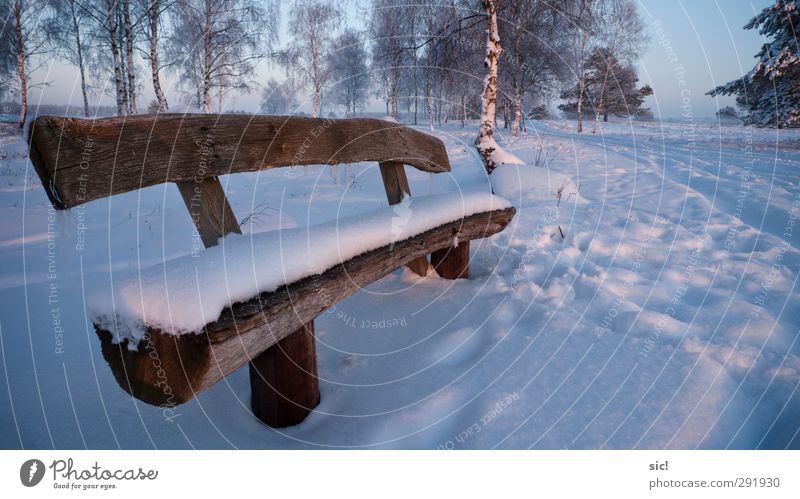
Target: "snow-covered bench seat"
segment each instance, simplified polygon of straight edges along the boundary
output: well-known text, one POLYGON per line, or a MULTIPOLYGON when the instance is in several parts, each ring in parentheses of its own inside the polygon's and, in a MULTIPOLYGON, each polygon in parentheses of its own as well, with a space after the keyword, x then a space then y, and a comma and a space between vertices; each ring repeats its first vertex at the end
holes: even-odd
POLYGON ((207 249, 142 270, 134 279, 115 283, 114 294, 92 298, 91 311, 104 356, 120 386, 141 401, 167 407, 183 403, 246 363, 250 363, 253 414, 272 427, 299 423, 319 401, 313 321, 323 311, 354 292, 405 265, 424 276, 434 271, 444 278, 466 277, 469 241, 502 231, 516 213, 507 201, 486 192, 464 192, 411 199, 403 163, 434 173, 450 170, 444 146, 438 139, 392 123, 366 119, 336 120, 257 116, 160 115, 86 120, 45 117, 33 121, 29 132, 31 159, 54 206, 62 210, 95 199, 167 181, 176 182, 207 249), (243 236, 215 175, 298 164, 328 164, 378 160, 390 207, 309 227, 243 236))

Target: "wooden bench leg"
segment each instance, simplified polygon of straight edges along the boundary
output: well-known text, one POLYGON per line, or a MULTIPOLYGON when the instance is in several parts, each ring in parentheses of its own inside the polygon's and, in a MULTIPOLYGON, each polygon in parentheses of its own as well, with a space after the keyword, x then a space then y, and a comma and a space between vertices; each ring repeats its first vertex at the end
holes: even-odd
POLYGON ((285 427, 300 423, 320 401, 319 383, 318 379, 313 320, 268 349, 250 361, 251 405, 254 415, 268 426, 275 427, 285 427))
POLYGON ((431 264, 437 272, 443 278, 450 279, 467 278, 469 274, 469 241, 463 241, 456 247, 450 247, 435 251, 431 253, 431 264))

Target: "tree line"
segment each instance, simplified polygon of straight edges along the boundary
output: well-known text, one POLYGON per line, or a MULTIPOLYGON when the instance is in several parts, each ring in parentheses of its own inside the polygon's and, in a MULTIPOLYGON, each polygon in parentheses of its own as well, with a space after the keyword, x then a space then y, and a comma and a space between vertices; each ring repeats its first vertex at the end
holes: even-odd
MULTIPOLYGON (((317 116, 324 101, 348 115, 358 114, 372 97, 385 101, 387 115, 398 118, 401 113, 414 123, 426 120, 430 123, 475 117, 482 104, 487 23, 483 2, 472 0, 375 0, 366 5, 351 5, 348 14, 358 13, 366 27, 360 30, 347 26, 342 3, 325 0, 296 0, 282 14, 277 0, 0 0, 2 36, 0 43, 0 81, 4 95, 18 98, 24 123, 28 91, 47 82, 33 82, 32 74, 56 57, 77 67, 85 116, 89 116, 100 95, 113 95, 117 115, 170 110, 162 81, 169 74, 192 105, 204 112, 221 111, 226 94, 262 88, 265 112, 286 112, 296 109, 300 94, 311 102, 311 113, 317 116), (286 80, 257 81, 256 66, 263 60, 282 70, 286 80), (287 40, 277 40, 280 14, 287 15, 287 40), (151 86, 154 102, 140 102, 145 85, 151 86)), ((498 35, 503 47, 498 64, 498 107, 505 124, 517 132, 524 127, 524 117, 544 110, 559 96, 568 100, 565 111, 581 119, 586 108, 600 113, 635 114, 640 111, 635 98, 635 59, 645 40, 634 0, 566 0, 555 2, 536 0, 496 0, 489 2, 496 10, 498 35)))

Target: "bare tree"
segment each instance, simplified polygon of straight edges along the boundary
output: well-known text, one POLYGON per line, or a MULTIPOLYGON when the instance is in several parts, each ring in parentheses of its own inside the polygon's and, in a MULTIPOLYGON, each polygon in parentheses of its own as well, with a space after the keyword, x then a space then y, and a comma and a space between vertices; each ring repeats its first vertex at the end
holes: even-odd
POLYGON ((330 59, 332 77, 335 82, 333 89, 337 102, 343 106, 347 115, 354 116, 359 108, 363 108, 366 101, 369 81, 367 59, 367 53, 364 47, 364 41, 361 34, 351 29, 347 29, 334 40, 330 59))
MULTIPOLYGON (((95 49, 96 65, 100 73, 110 66, 113 76, 117 115, 123 115, 131 112, 130 99, 131 95, 131 78, 135 86, 135 75, 130 74, 126 66, 130 66, 135 71, 132 56, 128 58, 125 52, 128 49, 133 50, 133 38, 128 45, 126 34, 126 25, 124 11, 125 3, 121 0, 75 0, 75 6, 80 8, 86 30, 94 35, 101 43, 96 44, 95 49)), ((129 19, 132 30, 134 25, 133 21, 129 19)), ((135 95, 133 97, 135 105, 135 95)))
POLYGON ((49 8, 43 0, 0 0, 0 17, 3 23, 0 27, 0 34, 3 40, 0 44, 0 48, 4 53, 0 55, 0 61, 5 60, 3 64, 6 70, 10 73, 2 83, 5 90, 19 95, 20 103, 19 127, 23 128, 27 118, 27 98, 28 90, 36 86, 31 84, 31 74, 44 63, 48 47, 47 26, 49 19, 49 8))
POLYGON ((387 114, 396 120, 398 116, 398 100, 401 90, 403 74, 404 49, 403 28, 403 18, 401 14, 403 0, 375 0, 372 5, 369 27, 370 36, 372 40, 372 66, 374 74, 380 76, 383 89, 383 97, 385 101, 387 114))
POLYGON ((578 122, 577 131, 583 132, 583 111, 587 85, 586 76, 586 64, 593 53, 596 40, 594 36, 596 27, 596 20, 601 10, 603 0, 576 0, 573 5, 569 5, 565 13, 568 17, 572 25, 572 57, 574 78, 577 83, 577 118, 578 122))
POLYGON ((99 67, 110 65, 113 73, 113 78, 117 111, 118 116, 129 113, 128 94, 128 83, 125 73, 125 64, 122 49, 124 40, 121 5, 118 0, 77 0, 81 10, 93 23, 92 30, 96 32, 98 37, 102 42, 96 46, 97 63, 99 67))
POLYGON ((117 0, 121 2, 121 11, 124 29, 121 33, 124 44, 125 56, 126 82, 128 99, 127 100, 129 114, 134 114, 138 113, 136 98, 137 85, 136 82, 136 70, 134 58, 135 35, 134 27, 138 24, 132 16, 130 0, 117 0))
POLYGON ((128 103, 127 85, 124 80, 123 62, 120 45, 121 31, 119 19, 120 18, 119 5, 117 0, 103 0, 105 22, 103 24, 104 29, 112 59, 116 97, 117 111, 118 115, 122 115, 127 114, 129 108, 128 103))
POLYGON ((547 0, 521 0, 513 2, 504 2, 501 11, 500 35, 507 42, 499 64, 502 83, 500 91, 505 95, 513 113, 512 135, 516 136, 524 128, 525 104, 526 95, 532 98, 535 102, 550 96, 555 96, 563 81, 567 76, 564 60, 566 55, 568 42, 566 22, 555 3, 547 0))
POLYGON ((335 33, 341 23, 342 13, 332 1, 324 0, 296 0, 290 12, 289 29, 291 40, 287 49, 281 55, 280 59, 284 65, 285 71, 301 85, 312 93, 312 116, 318 117, 320 110, 322 92, 332 76, 328 59, 335 33))
POLYGON ((294 83, 290 81, 279 82, 273 78, 267 81, 262 90, 262 95, 261 112, 268 115, 289 115, 295 112, 297 105, 297 97, 294 88, 294 83))
POLYGON ((175 68, 180 77, 181 84, 191 89, 198 107, 210 114, 212 107, 212 100, 216 92, 220 113, 224 96, 229 89, 248 90, 253 86, 252 76, 257 62, 265 57, 268 48, 275 36, 277 19, 277 3, 252 0, 178 0, 175 11, 175 24, 170 43, 171 57, 176 63, 175 68))
POLYGON ((84 112, 85 117, 89 116, 89 108, 86 71, 89 61, 90 47, 94 40, 95 35, 87 30, 90 20, 86 10, 78 0, 55 0, 52 4, 54 11, 53 21, 49 28, 49 33, 59 53, 63 58, 77 67, 79 71, 84 112))
POLYGON ((623 73, 638 59, 638 55, 647 40, 644 30, 644 24, 639 14, 634 0, 607 0, 606 8, 597 16, 596 25, 596 30, 602 50, 596 49, 592 55, 602 54, 604 64, 599 64, 599 87, 596 92, 594 133, 597 128, 601 115, 607 122, 608 116, 609 86, 617 84, 616 79, 618 75, 623 73))
POLYGON ((160 53, 161 33, 161 28, 168 11, 173 4, 173 0, 139 0, 141 4, 140 8, 144 13, 144 19, 141 25, 141 32, 147 43, 147 50, 142 52, 144 59, 149 62, 152 83, 157 105, 156 111, 167 111, 169 106, 161 84, 161 70, 165 68, 161 61, 160 53))

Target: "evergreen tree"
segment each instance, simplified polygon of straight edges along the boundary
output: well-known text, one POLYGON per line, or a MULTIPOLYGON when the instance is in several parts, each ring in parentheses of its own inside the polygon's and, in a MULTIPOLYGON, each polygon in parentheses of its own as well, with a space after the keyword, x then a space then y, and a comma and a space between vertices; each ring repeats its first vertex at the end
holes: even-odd
POLYGON ((724 95, 736 95, 736 103, 745 113, 744 117, 745 123, 750 123, 760 127, 771 126, 780 128, 800 126, 800 52, 798 48, 798 40, 795 30, 800 24, 800 7, 796 0, 777 0, 775 4, 764 9, 744 26, 744 29, 758 29, 760 34, 769 40, 756 55, 758 62, 752 70, 740 78, 718 87, 706 94, 711 96, 724 95))
MULTIPOLYGON (((585 69, 584 105, 606 121, 609 115, 643 117, 651 117, 649 109, 641 107, 645 98, 653 93, 652 88, 648 85, 636 87, 639 80, 634 66, 620 63, 612 53, 603 46, 594 51, 586 64, 585 69)), ((577 110, 579 87, 575 85, 560 95, 566 102, 558 107, 567 116, 571 117, 577 115, 577 110)))

